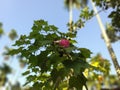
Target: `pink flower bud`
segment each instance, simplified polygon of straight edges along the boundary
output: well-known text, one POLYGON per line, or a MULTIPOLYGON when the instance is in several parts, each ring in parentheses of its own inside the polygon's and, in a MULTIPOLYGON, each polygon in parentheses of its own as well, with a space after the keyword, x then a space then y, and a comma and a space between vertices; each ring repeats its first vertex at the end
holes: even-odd
POLYGON ((65 48, 69 47, 70 43, 69 40, 65 39, 61 39, 59 42, 59 45, 65 48))

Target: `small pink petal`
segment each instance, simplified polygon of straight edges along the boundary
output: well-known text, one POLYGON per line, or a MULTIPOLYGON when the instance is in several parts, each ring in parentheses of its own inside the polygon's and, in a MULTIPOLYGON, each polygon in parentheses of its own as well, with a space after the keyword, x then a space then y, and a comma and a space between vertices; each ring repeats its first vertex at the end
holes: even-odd
POLYGON ((69 47, 70 43, 69 40, 65 39, 61 39, 59 43, 59 45, 65 48, 69 47))

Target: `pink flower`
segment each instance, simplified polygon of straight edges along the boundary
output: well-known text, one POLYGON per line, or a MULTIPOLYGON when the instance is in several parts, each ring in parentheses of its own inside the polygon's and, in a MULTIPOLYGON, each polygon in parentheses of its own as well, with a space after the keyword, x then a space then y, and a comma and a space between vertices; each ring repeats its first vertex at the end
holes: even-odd
POLYGON ((69 47, 70 43, 69 40, 65 39, 61 39, 59 42, 59 45, 65 48, 69 47))

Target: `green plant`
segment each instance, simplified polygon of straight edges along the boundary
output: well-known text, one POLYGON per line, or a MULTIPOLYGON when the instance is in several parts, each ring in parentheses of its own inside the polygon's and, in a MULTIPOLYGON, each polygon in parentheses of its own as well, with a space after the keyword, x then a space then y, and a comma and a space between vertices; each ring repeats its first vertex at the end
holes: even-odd
POLYGON ((59 90, 63 90, 63 88, 66 88, 71 89, 75 88, 78 90, 82 90, 82 88, 84 85, 87 89, 86 83, 87 79, 84 75, 83 73, 85 69, 90 68, 94 68, 85 60, 88 58, 90 58, 91 52, 91 51, 85 48, 80 48, 75 46, 76 41, 73 39, 76 37, 76 33, 72 32, 74 33, 69 32, 63 33, 58 31, 58 28, 53 25, 48 25, 48 22, 43 20, 36 20, 38 21, 34 21, 34 24, 32 28, 32 32, 27 36, 26 35, 22 35, 19 40, 17 40, 15 44, 13 45, 17 47, 17 49, 10 50, 9 54, 13 55, 18 54, 27 59, 28 69, 25 73, 22 74, 27 76, 27 83, 33 83, 33 88, 36 90, 54 90, 58 89, 59 90), (64 40, 65 43, 66 39, 68 44, 67 47, 61 46, 61 42, 59 45, 60 40, 64 40))

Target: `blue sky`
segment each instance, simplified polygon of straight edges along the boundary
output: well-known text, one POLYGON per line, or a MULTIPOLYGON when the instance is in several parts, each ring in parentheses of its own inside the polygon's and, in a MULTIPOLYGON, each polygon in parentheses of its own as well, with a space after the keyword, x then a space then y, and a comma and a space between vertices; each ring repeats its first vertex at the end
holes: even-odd
MULTIPOLYGON (((6 33, 7 33, 12 29, 18 30, 17 31, 19 35, 24 34, 29 34, 30 31, 34 20, 43 19, 49 22, 49 24, 53 24, 58 27, 60 31, 67 31, 67 27, 66 24, 68 23, 69 17, 68 11, 65 8, 63 2, 64 4, 64 0, 0 0, 0 22, 2 22, 4 26, 3 27, 6 33)), ((97 54, 97 53, 101 53, 103 57, 109 59, 112 64, 111 60, 111 59, 103 39, 101 39, 101 34, 99 25, 98 25, 96 17, 93 17, 92 19, 88 21, 85 25, 85 27, 80 30, 79 30, 76 40, 77 38, 78 44, 76 44, 80 47, 84 47, 89 49, 93 52, 93 56, 97 54)), ((12 42, 8 38, 4 36, 4 37, 0 39, 1 44, 0 45, 0 54, 2 51, 2 49, 4 45, 10 45, 12 42)), ((107 18, 109 11, 105 11, 101 13, 100 14, 104 25, 111 20, 107 18)), ((118 58, 119 60, 120 52, 119 47, 120 43, 118 42, 113 45, 115 51, 118 58)), ((74 21, 76 21, 79 17, 79 10, 72 9, 74 10, 73 16, 74 21)), ((113 65, 112 65, 111 70, 112 68, 111 72, 115 74, 115 71, 113 65)), ((88 5, 91 7, 90 2, 88 5)), ((15 64, 14 62, 13 64, 15 64)))

